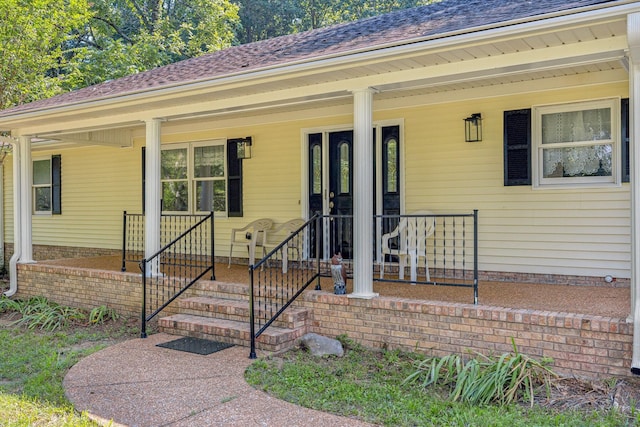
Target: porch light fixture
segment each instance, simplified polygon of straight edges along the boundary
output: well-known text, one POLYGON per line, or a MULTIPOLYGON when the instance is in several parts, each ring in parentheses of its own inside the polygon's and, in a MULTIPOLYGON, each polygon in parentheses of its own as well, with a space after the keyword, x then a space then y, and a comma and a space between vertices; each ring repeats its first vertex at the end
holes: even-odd
POLYGON ((237 159, 250 159, 252 156, 252 137, 248 137, 242 138, 237 139, 236 144, 237 142, 237 159))
POLYGON ((482 141, 482 120, 481 113, 474 113, 468 117, 464 119, 465 125, 465 142, 475 142, 482 141))

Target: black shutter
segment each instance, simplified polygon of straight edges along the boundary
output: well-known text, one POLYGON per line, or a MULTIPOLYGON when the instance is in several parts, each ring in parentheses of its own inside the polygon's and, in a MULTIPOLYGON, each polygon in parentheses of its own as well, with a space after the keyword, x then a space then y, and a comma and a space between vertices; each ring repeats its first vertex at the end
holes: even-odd
POLYGON ((521 110, 504 111, 504 186, 531 185, 531 109, 523 109, 521 110))
POLYGON ((242 164, 242 160, 237 158, 237 139, 227 140, 227 186, 228 190, 227 199, 227 213, 229 217, 243 217, 243 211, 242 164))
POLYGON ((630 182, 630 172, 629 149, 629 98, 625 98, 621 100, 621 134, 622 142, 621 140, 622 154, 622 182, 630 182))
POLYGON ((53 155, 51 159, 52 186, 52 214, 61 214, 61 155, 53 155))
POLYGON ((146 196, 146 147, 142 147, 141 159, 142 183, 142 212, 143 216, 145 214, 146 196))

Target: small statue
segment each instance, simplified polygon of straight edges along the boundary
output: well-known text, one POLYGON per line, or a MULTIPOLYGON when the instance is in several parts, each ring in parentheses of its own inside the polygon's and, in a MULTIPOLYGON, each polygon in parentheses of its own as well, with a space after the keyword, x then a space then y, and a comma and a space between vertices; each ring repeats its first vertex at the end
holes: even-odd
POLYGON ((334 293, 338 295, 342 295, 346 294, 346 284, 347 278, 346 271, 343 267, 342 263, 343 259, 341 255, 341 252, 338 248, 331 259, 331 272, 334 283, 334 293))

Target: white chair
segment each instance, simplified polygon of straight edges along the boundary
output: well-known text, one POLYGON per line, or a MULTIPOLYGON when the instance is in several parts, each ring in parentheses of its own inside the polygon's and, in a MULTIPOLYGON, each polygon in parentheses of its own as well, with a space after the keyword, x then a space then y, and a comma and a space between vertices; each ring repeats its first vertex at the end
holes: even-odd
POLYGON ((427 255, 427 240, 435 231, 435 218, 431 212, 427 211, 419 211, 410 213, 416 217, 405 217, 401 218, 395 230, 382 236, 380 278, 384 278, 384 273, 385 259, 386 255, 393 255, 398 257, 399 263, 399 279, 404 280, 404 271, 407 260, 409 258, 411 275, 411 282, 417 282, 417 265, 420 257, 424 258, 426 275, 426 280, 430 282, 430 276, 427 255), (397 238, 397 248, 392 248, 390 244, 390 240, 397 238))
MULTIPOLYGON (((264 256, 283 242, 291 234, 295 232, 305 224, 305 220, 301 218, 296 218, 279 225, 275 225, 269 232, 267 241, 263 244, 263 256, 264 256)), ((282 269, 283 273, 287 273, 288 269, 289 250, 296 250, 298 259, 300 254, 299 239, 293 239, 282 247, 282 269)))
POLYGON ((267 218, 263 218, 254 221, 241 228, 231 229, 230 249, 229 262, 228 268, 230 268, 232 255, 234 246, 242 246, 247 248, 249 256, 249 265, 255 265, 255 259, 256 247, 260 246, 264 248, 267 241, 268 230, 272 227, 273 221, 267 218))

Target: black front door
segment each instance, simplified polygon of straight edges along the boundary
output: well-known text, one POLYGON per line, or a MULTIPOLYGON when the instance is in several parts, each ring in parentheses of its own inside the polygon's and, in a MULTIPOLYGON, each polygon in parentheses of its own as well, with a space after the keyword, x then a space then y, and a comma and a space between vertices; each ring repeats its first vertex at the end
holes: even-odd
MULTIPOLYGON (((332 216, 332 220, 325 220, 319 229, 311 231, 309 251, 311 256, 315 256, 316 241, 318 237, 321 255, 329 259, 337 248, 342 251, 343 258, 353 259, 353 130, 308 134, 308 170, 309 218, 318 213, 332 216)), ((374 212, 386 215, 398 215, 400 211, 400 127, 396 125, 373 129, 373 143, 376 147, 375 140, 376 132, 380 132, 382 154, 378 163, 372 158, 375 178, 377 169, 381 175, 379 186, 374 178, 374 193, 381 193, 379 212, 376 208, 374 196, 374 212)), ((397 225, 397 217, 385 219, 373 233, 386 233, 397 225)))
POLYGON ((352 226, 353 204, 353 173, 352 169, 353 159, 353 130, 329 133, 329 192, 328 196, 329 204, 329 214, 334 216, 330 228, 330 252, 340 250, 344 259, 352 259, 352 252, 353 230, 352 226))

